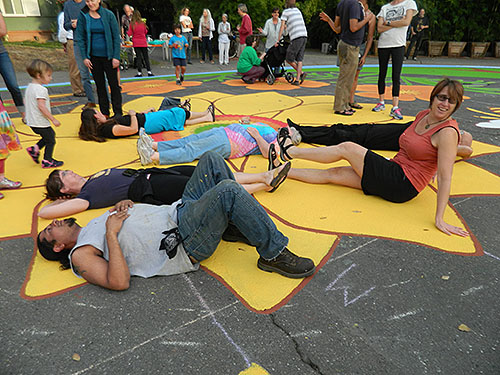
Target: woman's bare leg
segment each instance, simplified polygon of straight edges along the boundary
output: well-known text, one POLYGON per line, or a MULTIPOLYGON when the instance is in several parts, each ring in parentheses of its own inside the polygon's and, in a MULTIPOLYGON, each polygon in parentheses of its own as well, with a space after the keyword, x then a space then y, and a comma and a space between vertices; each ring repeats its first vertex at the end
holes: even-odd
MULTIPOLYGON (((369 150, 353 142, 344 142, 339 145, 313 148, 307 148, 291 147, 286 151, 292 158, 296 158, 324 163, 332 163, 341 160, 347 160, 358 175, 361 176, 363 171, 365 154, 369 150)), ((288 144, 292 143, 289 139, 288 144)))
POLYGON ((265 191, 272 190, 271 183, 275 176, 277 176, 282 169, 285 168, 286 164, 283 165, 270 171, 263 172, 259 173, 252 173, 234 172, 234 176, 236 181, 242 186, 256 184, 263 184, 266 186, 259 190, 267 190, 265 191))
POLYGON ((296 169, 294 168, 290 169, 288 176, 293 179, 314 184, 328 184, 328 183, 350 187, 358 189, 361 189, 361 176, 357 174, 352 167, 337 167, 324 170, 316 169, 296 169))
POLYGON ((212 122, 212 116, 209 110, 207 110, 203 112, 190 112, 190 118, 184 122, 187 125, 192 125, 197 124, 203 122, 212 122))
POLYGON ((264 183, 255 183, 251 184, 241 184, 241 185, 249 194, 253 194, 260 191, 269 191, 271 188, 269 186, 264 183))

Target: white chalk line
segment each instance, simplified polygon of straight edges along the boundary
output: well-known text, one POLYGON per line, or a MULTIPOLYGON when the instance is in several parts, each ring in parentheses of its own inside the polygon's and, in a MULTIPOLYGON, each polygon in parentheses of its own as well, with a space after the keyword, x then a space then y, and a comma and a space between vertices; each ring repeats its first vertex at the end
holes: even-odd
MULTIPOLYGON (((240 346, 232 339, 224 328, 216 319, 212 313, 212 321, 222 332, 231 345, 233 345, 237 351, 243 358, 246 364, 247 368, 251 366, 251 362, 240 346)), ((191 289, 198 299, 200 303, 206 310, 211 311, 208 305, 204 299, 194 285, 190 279, 186 274, 181 275, 189 285, 191 289)))
POLYGON ((335 284, 349 271, 357 265, 353 263, 345 270, 339 274, 335 280, 328 285, 325 289, 325 291, 343 290, 344 302, 344 308, 351 304, 355 303, 357 301, 362 297, 366 296, 376 287, 374 286, 372 287, 351 300, 349 300, 349 291, 348 293, 349 286, 344 286, 334 287, 335 284))
POLYGON ((468 197, 466 198, 465 198, 457 202, 453 203, 454 206, 456 206, 466 201, 471 199, 473 197, 468 197))
POLYGON ((85 307, 89 307, 97 310, 104 308, 101 306, 97 306, 90 304, 80 303, 76 303, 77 306, 85 307))
POLYGON ((213 315, 228 308, 233 306, 240 301, 236 301, 212 312, 210 312, 202 316, 187 322, 178 327, 169 330, 163 333, 153 337, 138 344, 128 349, 114 355, 106 359, 100 361, 86 368, 73 373, 73 375, 79 375, 120 357, 124 355, 132 352, 141 347, 150 343, 171 333, 186 327, 197 322, 213 315))
POLYGON ((461 296, 467 296, 476 292, 484 288, 483 284, 478 287, 472 287, 465 291, 461 293, 461 296))
POLYGON ((485 251, 484 250, 484 254, 485 254, 495 259, 500 261, 500 257, 497 256, 492 254, 485 251))
POLYGON ((352 253, 357 251, 366 246, 378 240, 378 238, 375 238, 363 244, 348 252, 338 256, 339 257, 332 258, 329 260, 328 260, 326 264, 342 258, 352 253))
POLYGON ((190 342, 172 341, 162 341, 161 344, 163 345, 182 346, 187 346, 192 347, 201 346, 202 344, 203 343, 195 342, 190 342))
POLYGON ((53 331, 42 331, 35 329, 37 328, 33 328, 31 329, 24 329, 20 331, 21 336, 22 335, 26 334, 30 334, 33 336, 37 335, 42 336, 48 336, 53 334, 57 332, 53 331))
POLYGON ((302 332, 301 332, 289 335, 293 338, 307 336, 307 337, 311 336, 310 337, 319 335, 323 334, 321 330, 310 330, 302 332))
POLYGON ((387 321, 398 320, 399 320, 406 317, 415 315, 421 311, 423 310, 421 309, 417 309, 403 313, 394 315, 388 318, 387 321))

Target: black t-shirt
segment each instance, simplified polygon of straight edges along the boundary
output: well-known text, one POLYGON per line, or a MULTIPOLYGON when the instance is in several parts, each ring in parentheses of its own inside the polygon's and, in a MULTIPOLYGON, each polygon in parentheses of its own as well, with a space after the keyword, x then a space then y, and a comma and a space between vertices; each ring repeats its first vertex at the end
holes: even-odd
MULTIPOLYGON (((80 198, 89 202, 89 209, 100 208, 112 206, 122 200, 127 199, 134 199, 129 196, 129 190, 132 183, 136 180, 137 176, 131 177, 122 175, 125 169, 119 169, 111 168, 96 173, 90 177, 76 198, 80 198)), ((174 166, 162 170, 164 172, 154 171, 156 168, 147 169, 144 171, 147 176, 152 188, 152 198, 156 203, 171 204, 181 198, 186 185, 194 171, 195 167, 191 166, 174 166)), ((144 201, 138 198, 137 202, 154 203, 149 201, 144 201)))
MULTIPOLYGON (((115 139, 119 138, 128 137, 126 136, 118 136, 114 135, 112 131, 114 124, 104 124, 99 126, 97 130, 98 135, 105 138, 115 139)), ((124 116, 120 116, 116 117, 116 122, 117 120, 118 125, 127 126, 131 126, 131 119, 129 114, 124 116)), ((146 119, 145 114, 141 113, 137 113, 136 115, 138 123, 138 128, 144 127, 146 119)), ((137 133, 131 135, 137 135, 137 133)))
POLYGON ((89 209, 101 208, 111 206, 124 199, 128 199, 128 191, 131 184, 135 179, 132 177, 124 176, 123 173, 125 169, 117 169, 111 168, 96 173, 89 178, 76 198, 80 198, 89 202, 89 209))
POLYGON ((418 17, 420 16, 418 15, 413 18, 411 25, 413 28, 414 32, 418 33, 422 32, 422 36, 424 37, 427 35, 428 29, 429 28, 423 29, 420 28, 423 26, 428 26, 429 24, 429 20, 427 16, 422 17, 418 17))
POLYGON ((338 5, 336 11, 336 15, 340 17, 341 29, 341 34, 340 36, 341 40, 350 45, 354 46, 358 46, 362 44, 364 32, 364 27, 353 33, 350 29, 350 19, 356 19, 359 21, 363 21, 364 17, 362 5, 356 0, 342 0, 338 5))

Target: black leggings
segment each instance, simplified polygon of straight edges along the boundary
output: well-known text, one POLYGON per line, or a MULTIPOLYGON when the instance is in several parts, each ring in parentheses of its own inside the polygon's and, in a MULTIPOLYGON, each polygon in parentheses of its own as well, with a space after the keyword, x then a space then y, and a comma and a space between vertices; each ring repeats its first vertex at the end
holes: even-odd
POLYGON ((41 136, 43 138, 37 142, 37 146, 38 146, 40 150, 45 146, 44 156, 44 160, 51 161, 53 160, 53 154, 54 148, 56 143, 55 132, 52 127, 38 128, 32 127, 33 132, 41 136))
POLYGON ((206 51, 208 51, 208 53, 210 61, 214 60, 213 59, 212 46, 212 42, 209 36, 203 36, 202 39, 202 60, 205 61, 206 51))
POLYGON ((136 55, 137 70, 142 73, 143 61, 145 64, 146 69, 149 73, 151 70, 149 56, 148 52, 147 47, 134 47, 134 48, 136 55))
POLYGON ((122 116, 122 104, 121 89, 118 82, 118 69, 112 67, 112 60, 110 60, 105 57, 101 57, 91 56, 92 67, 92 74, 96 85, 100 110, 105 115, 109 116, 110 114, 108 92, 106 86, 105 75, 111 92, 111 99, 113 110, 115 116, 122 116))
POLYGON ((392 97, 399 97, 400 89, 400 79, 405 49, 405 45, 400 47, 386 48, 378 48, 379 67, 378 86, 378 91, 379 95, 383 95, 385 92, 385 80, 387 72, 388 64, 390 56, 392 56, 392 97))
POLYGON ((399 151, 399 139, 401 135, 412 123, 412 121, 407 123, 361 124, 353 124, 349 125, 341 124, 335 124, 331 126, 301 126, 296 124, 290 125, 299 131, 302 137, 302 141, 306 143, 311 143, 329 146, 349 141, 356 143, 368 149, 399 151))

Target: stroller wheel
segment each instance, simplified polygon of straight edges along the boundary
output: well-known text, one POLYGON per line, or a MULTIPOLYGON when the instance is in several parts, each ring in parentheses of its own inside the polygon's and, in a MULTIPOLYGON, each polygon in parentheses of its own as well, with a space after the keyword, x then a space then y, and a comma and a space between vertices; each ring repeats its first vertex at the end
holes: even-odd
POLYGON ((273 85, 273 84, 275 81, 275 77, 271 74, 269 74, 266 78, 266 83, 269 85, 273 85))
POLYGON ((285 78, 288 83, 289 83, 293 82, 294 78, 293 74, 291 72, 287 72, 286 74, 285 72, 285 78))

